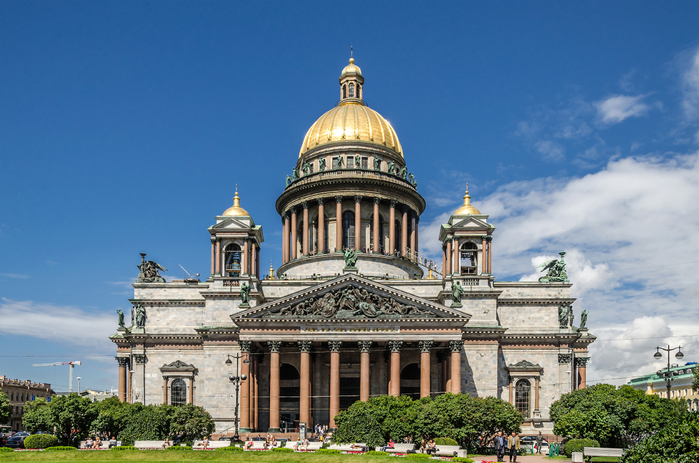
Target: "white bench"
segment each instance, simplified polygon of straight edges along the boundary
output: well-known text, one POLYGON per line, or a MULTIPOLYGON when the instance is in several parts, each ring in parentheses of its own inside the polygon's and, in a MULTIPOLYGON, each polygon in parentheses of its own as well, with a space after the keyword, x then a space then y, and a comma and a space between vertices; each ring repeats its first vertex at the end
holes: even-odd
POLYGON ((133 446, 140 450, 153 449, 163 450, 165 447, 165 441, 135 441, 133 446))
MULTIPOLYGON (((231 446, 231 441, 209 441, 207 447, 207 449, 212 449, 223 448, 231 446)), ((193 450, 194 449, 200 450, 203 449, 203 441, 195 441, 193 446, 193 450)))
MULTIPOLYGON (((408 454, 409 453, 413 451, 414 449, 415 444, 401 444, 395 443, 394 448, 390 449, 386 449, 385 452, 392 453, 408 454)), ((376 447, 377 452, 378 451, 382 451, 382 447, 376 447)))
POLYGON ((248 450, 253 450, 257 451, 262 450, 267 450, 266 445, 266 441, 262 440, 264 441, 252 441, 252 447, 248 450))
POLYGON ((461 448, 457 444, 456 446, 450 445, 437 445, 433 454, 433 455, 446 456, 456 456, 461 448))
MULTIPOLYGON (((102 441, 101 440, 99 449, 103 450, 109 448, 109 441, 102 441)), ((79 448, 82 449, 87 449, 86 446, 86 441, 80 441, 80 445, 79 448)), ((117 445, 120 445, 119 441, 117 445)))
POLYGON ((614 457, 618 458, 623 457, 624 449, 611 448, 589 447, 584 447, 583 453, 587 461, 591 461, 591 457, 614 457))
POLYGON ((353 444, 330 444, 329 449, 339 450, 345 452, 366 452, 368 447, 366 443, 357 443, 353 444), (354 444, 355 448, 352 447, 354 444))

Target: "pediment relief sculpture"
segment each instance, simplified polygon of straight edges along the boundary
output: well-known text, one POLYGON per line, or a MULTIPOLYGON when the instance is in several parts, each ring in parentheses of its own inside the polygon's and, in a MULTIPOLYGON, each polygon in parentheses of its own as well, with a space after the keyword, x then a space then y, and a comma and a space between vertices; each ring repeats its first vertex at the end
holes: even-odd
POLYGON ((161 368, 161 370, 168 370, 187 371, 191 371, 195 370, 195 367, 180 360, 177 360, 169 364, 164 364, 161 368))
POLYGON ((412 306, 400 303, 396 299, 369 292, 365 289, 351 285, 333 291, 329 291, 320 297, 312 297, 287 307, 282 308, 279 312, 268 315, 274 318, 324 318, 328 319, 397 318, 415 318, 438 317, 435 313, 412 306))

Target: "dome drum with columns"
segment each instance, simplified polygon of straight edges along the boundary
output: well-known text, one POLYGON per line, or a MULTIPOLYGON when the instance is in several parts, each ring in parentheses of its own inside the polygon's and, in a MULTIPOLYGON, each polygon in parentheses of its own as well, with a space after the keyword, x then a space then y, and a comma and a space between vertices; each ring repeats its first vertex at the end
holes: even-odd
POLYGON ((419 222, 426 205, 408 168, 396 131, 380 114, 365 105, 363 73, 352 59, 339 78, 341 101, 309 128, 286 186, 275 203, 282 225, 281 264, 263 278, 259 261, 264 232, 243 207, 236 187, 233 204, 209 226, 211 269, 207 280, 174 280, 164 283, 135 283, 132 304, 146 311, 145 327, 122 327, 110 338, 117 348, 120 400, 147 404, 202 405, 216 422, 216 433, 232 435, 237 423, 242 432, 277 432, 304 423, 334 426, 334 417, 357 400, 385 394, 431 397, 447 392, 496 397, 511 403, 525 415, 524 432, 552 432, 549 406, 563 394, 586 385, 587 346, 596 339, 584 328, 575 327, 566 315, 573 305, 569 282, 500 281, 495 278, 493 251, 495 227, 488 222, 489 216, 472 205, 468 190, 463 203, 439 229, 442 256, 424 256, 419 249, 419 222), (240 385, 238 414, 231 398, 232 386, 227 378, 235 372, 248 377, 240 385), (225 361, 239 354, 241 363, 225 361))

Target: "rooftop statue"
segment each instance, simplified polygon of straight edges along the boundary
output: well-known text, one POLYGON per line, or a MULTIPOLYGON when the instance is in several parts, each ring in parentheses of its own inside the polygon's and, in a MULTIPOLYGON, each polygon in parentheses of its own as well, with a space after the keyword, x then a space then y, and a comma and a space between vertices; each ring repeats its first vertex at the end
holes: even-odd
POLYGON ((355 268, 355 266, 357 259, 357 254, 355 250, 353 249, 348 248, 344 250, 343 257, 345 261, 346 267, 347 268, 355 268))
POLYGON ((241 305, 248 305, 249 303, 249 298, 250 286, 247 282, 243 282, 240 286, 240 292, 242 303, 241 305))
POLYGON ((165 279, 159 275, 159 270, 167 271, 167 269, 153 261, 145 261, 146 253, 141 253, 141 264, 137 266, 140 271, 135 283, 165 283, 165 279))
POLYGON ((122 310, 121 309, 117 309, 118 317, 118 324, 119 328, 125 328, 124 318, 124 314, 122 310))
POLYGON ((310 169, 310 165, 308 162, 304 162, 302 169, 303 171, 304 176, 310 175, 309 174, 310 169))
POLYGON ((408 167, 404 166, 399 170, 399 176, 404 179, 406 178, 408 173, 407 168, 408 167))
POLYGON ((461 301, 461 297, 464 292, 464 288, 463 287, 458 280, 452 282, 452 307, 462 307, 461 301))
POLYGON ((337 165, 338 169, 342 169, 344 166, 344 158, 341 156, 338 157, 337 165))
POLYGON ((320 158, 319 161, 319 170, 320 172, 324 172, 326 167, 326 162, 325 158, 320 158))
POLYGON ((588 311, 584 309, 581 315, 581 319, 579 328, 582 329, 586 328, 586 326, 588 315, 588 311))
POLYGON ((547 271, 546 275, 539 278, 539 282, 569 282, 566 270, 566 265, 564 260, 565 252, 560 252, 561 260, 550 260, 543 263, 536 267, 542 269, 542 271, 547 271))
POLYGON ((145 326, 146 318, 146 314, 144 306, 141 304, 136 304, 135 307, 135 327, 138 328, 144 328, 145 326))
POLYGON ((395 163, 394 161, 390 161, 389 163, 388 161, 387 173, 391 174, 395 174, 395 163))
POLYGON ((572 313, 572 307, 568 304, 563 304, 559 306, 559 324, 560 328, 566 328, 569 326, 570 320, 572 313))
POLYGON ((381 160, 378 156, 374 155, 373 158, 373 169, 376 170, 380 170, 381 160))
POLYGON ((293 177, 291 175, 287 175, 286 178, 286 186, 288 187, 293 181, 293 177))
POLYGON ((361 158, 359 156, 355 156, 355 167, 356 169, 360 169, 361 167, 361 158))
POLYGON ((298 180, 300 177, 299 169, 298 168, 294 168, 292 171, 292 181, 298 180))
POLYGON ((408 176, 408 181, 414 186, 416 186, 416 183, 415 178, 413 173, 410 173, 408 176))

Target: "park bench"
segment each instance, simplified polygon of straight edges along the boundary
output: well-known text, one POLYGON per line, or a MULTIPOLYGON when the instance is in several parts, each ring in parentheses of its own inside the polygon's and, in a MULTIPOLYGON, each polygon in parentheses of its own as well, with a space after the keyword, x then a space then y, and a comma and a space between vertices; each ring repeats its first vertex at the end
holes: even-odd
POLYGON ((252 446, 249 450, 253 451, 256 450, 267 450, 266 445, 266 441, 262 440, 263 441, 252 441, 252 446))
POLYGON ((433 454, 437 456, 456 456, 461 448, 457 444, 456 446, 448 445, 437 445, 433 454))
POLYGON ((366 443, 357 443, 353 444, 331 444, 328 449, 334 449, 339 450, 345 452, 366 452, 368 448, 366 443), (354 444, 355 448, 352 447, 354 444))
POLYGON ((583 452, 585 457, 588 462, 591 461, 591 457, 614 457, 618 458, 623 457, 624 449, 612 448, 590 447, 584 447, 583 452))
MULTIPOLYGON (((109 448, 109 441, 102 441, 101 440, 99 449, 104 450, 109 448)), ((86 448, 86 441, 80 441, 80 444, 79 449, 81 449, 85 450, 86 448)), ((118 440, 117 445, 121 445, 121 444, 120 440, 119 442, 118 440)))
MULTIPOLYGON (((213 449, 229 447, 231 445, 231 441, 209 441, 207 447, 207 449, 213 449)), ((193 447, 193 449, 199 450, 203 449, 203 441, 195 441, 193 447)))
POLYGON ((163 450, 165 447, 165 441, 135 441, 133 446, 140 450, 154 449, 163 450))
MULTIPOLYGON (((395 443, 394 448, 384 450, 388 453, 405 454, 412 453, 414 449, 415 444, 403 444, 395 443)), ((376 447, 376 451, 381 451, 383 447, 376 447)))

